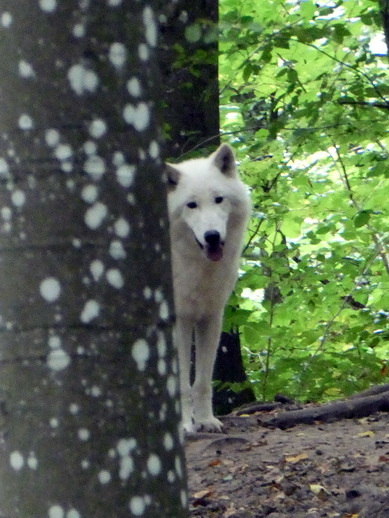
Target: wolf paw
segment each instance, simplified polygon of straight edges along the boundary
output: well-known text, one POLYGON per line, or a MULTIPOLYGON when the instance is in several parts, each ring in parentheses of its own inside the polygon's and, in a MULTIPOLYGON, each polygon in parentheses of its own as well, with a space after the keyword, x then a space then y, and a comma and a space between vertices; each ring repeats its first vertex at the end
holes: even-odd
POLYGON ((201 420, 202 421, 196 421, 194 425, 194 427, 195 431, 200 432, 204 432, 223 433, 224 431, 223 425, 220 420, 214 417, 209 418, 201 420))
POLYGON ((196 430, 196 428, 193 422, 194 421, 184 421, 182 424, 182 428, 184 432, 184 434, 190 433, 194 433, 196 430))

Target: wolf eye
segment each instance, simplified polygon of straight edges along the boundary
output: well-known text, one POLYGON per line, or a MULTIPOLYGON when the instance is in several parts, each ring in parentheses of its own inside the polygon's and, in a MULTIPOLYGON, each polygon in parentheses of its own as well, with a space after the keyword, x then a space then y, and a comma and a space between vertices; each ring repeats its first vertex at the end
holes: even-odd
POLYGON ((218 204, 222 203, 224 198, 222 197, 224 196, 219 196, 214 198, 216 199, 214 200, 216 204, 218 204))
POLYGON ((193 209, 197 207, 197 203, 195 202, 189 202, 188 204, 187 202, 187 207, 191 209, 193 209))

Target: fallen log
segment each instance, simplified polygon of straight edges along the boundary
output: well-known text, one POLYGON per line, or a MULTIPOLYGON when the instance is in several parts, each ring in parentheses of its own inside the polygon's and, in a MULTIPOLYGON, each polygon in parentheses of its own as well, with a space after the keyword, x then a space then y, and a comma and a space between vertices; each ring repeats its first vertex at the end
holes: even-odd
POLYGON ((389 384, 385 389, 377 394, 369 395, 356 394, 346 400, 336 401, 319 405, 311 406, 301 409, 281 412, 277 415, 258 420, 262 426, 279 428, 284 429, 290 428, 298 424, 312 424, 316 422, 329 422, 334 420, 360 418, 368 416, 377 412, 389 412, 389 384))

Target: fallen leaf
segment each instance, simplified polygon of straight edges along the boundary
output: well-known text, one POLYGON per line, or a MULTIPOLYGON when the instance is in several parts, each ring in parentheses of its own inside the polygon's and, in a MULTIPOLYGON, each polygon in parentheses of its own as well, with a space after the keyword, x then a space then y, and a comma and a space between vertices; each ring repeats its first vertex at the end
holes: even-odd
POLYGON ((214 493, 213 489, 206 489, 197 492, 192 495, 193 498, 198 499, 205 498, 210 496, 214 493))
POLYGON ((309 486, 312 492, 321 500, 327 500, 329 493, 324 487, 318 484, 312 484, 309 486))
POLYGON ((322 492, 327 492, 325 488, 321 485, 317 484, 312 484, 309 486, 311 491, 316 495, 317 495, 322 492))
POLYGON ((296 463, 308 458, 308 454, 306 452, 302 452, 302 453, 296 455, 288 456, 285 457, 285 461, 291 463, 296 463))
POLYGON ((210 467, 215 467, 220 466, 221 462, 220 459, 215 459, 211 461, 210 462, 208 465, 210 467))
POLYGON ((370 431, 368 431, 359 433, 355 436, 354 437, 354 438, 361 437, 372 437, 376 434, 374 433, 376 432, 368 430, 370 431))
POLYGON ((229 507, 230 508, 226 510, 223 515, 223 518, 228 518, 233 516, 237 514, 236 513, 237 510, 234 504, 233 504, 229 507))
POLYGON ((244 464, 240 466, 239 466, 237 470, 239 473, 243 473, 247 471, 248 470, 250 466, 248 464, 244 464))
POLYGON ((250 450, 254 447, 260 447, 267 446, 268 443, 266 439, 265 439, 261 441, 255 441, 242 448, 241 448, 238 450, 244 452, 248 451, 252 451, 250 450))

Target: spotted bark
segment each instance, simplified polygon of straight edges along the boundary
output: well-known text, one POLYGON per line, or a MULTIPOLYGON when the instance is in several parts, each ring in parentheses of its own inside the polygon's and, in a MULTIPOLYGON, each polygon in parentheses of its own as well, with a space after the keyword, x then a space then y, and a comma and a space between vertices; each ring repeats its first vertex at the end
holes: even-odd
POLYGON ((172 306, 169 250, 159 131, 157 116, 159 81, 156 70, 157 31, 153 9, 147 2, 64 0, 29 0, 23 3, 5 0, 0 5, 0 99, 2 110, 0 121, 0 403, 0 515, 9 518, 116 518, 136 516, 180 518, 186 516, 186 487, 183 448, 178 426, 179 411, 176 356, 171 339, 172 306))

